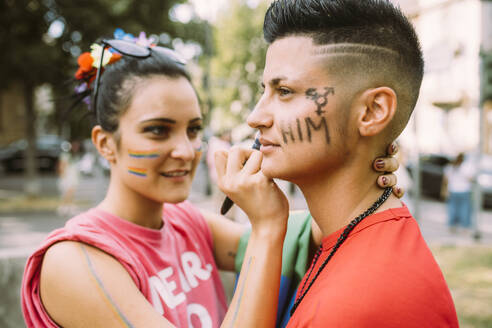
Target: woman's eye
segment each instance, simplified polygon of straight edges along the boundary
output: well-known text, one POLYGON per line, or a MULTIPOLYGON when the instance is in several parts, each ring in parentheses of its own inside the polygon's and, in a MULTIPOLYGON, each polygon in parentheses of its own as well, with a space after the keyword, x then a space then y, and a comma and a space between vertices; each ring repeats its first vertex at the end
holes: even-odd
POLYGON ((199 126, 195 126, 191 127, 188 128, 188 132, 190 136, 194 137, 198 136, 201 131, 202 131, 203 128, 200 124, 199 126))
POLYGON ((147 126, 149 127, 145 127, 143 131, 147 133, 152 133, 152 134, 157 136, 161 136, 165 135, 168 131, 168 128, 164 126, 147 126))

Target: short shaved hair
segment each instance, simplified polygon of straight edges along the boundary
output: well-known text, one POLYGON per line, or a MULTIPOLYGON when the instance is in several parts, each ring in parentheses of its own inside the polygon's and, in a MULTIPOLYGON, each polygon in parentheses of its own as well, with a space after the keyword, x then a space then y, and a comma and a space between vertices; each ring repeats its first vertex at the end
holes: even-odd
POLYGON ((417 101, 424 70, 424 64, 421 48, 413 26, 401 11, 388 0, 275 0, 266 11, 263 30, 265 40, 270 44, 279 39, 291 36, 304 36, 312 38, 315 49, 315 55, 327 55, 327 68, 331 74, 356 80, 360 88, 390 87, 395 91, 398 101, 398 109, 389 127, 389 136, 392 140, 397 137, 406 125, 417 101))

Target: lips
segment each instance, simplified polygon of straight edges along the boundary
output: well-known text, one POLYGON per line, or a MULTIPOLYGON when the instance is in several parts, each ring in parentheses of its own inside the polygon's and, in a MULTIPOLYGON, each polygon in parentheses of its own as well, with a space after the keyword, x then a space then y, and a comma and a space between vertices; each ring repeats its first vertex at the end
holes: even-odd
POLYGON ((259 140, 262 146, 265 147, 271 146, 274 147, 280 147, 280 145, 275 143, 274 142, 267 139, 263 137, 260 137, 259 140))
POLYGON ((177 177, 182 177, 188 175, 190 172, 190 170, 175 170, 171 171, 168 171, 160 173, 162 176, 167 177, 172 177, 170 178, 177 177))

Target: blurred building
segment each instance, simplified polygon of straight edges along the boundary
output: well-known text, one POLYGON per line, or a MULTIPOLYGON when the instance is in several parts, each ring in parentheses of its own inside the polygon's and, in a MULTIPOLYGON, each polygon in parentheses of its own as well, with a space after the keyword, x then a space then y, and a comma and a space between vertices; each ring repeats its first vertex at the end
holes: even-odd
MULTIPOLYGON (((454 155, 462 151, 477 150, 480 140, 480 51, 483 39, 489 37, 484 32, 483 2, 479 0, 396 0, 415 25, 422 45, 425 61, 425 74, 418 103, 412 121, 402 135, 402 143, 408 147, 427 153, 441 153, 454 155)), ((488 115, 487 125, 492 121, 492 117, 488 115)), ((492 135, 488 133, 484 140, 489 139, 492 135)))

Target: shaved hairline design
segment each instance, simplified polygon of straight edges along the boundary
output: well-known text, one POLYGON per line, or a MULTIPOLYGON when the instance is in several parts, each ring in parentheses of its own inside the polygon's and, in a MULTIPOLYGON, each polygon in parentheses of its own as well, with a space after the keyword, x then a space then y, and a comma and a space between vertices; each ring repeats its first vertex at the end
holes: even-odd
POLYGON ((335 43, 337 44, 315 45, 314 46, 315 49, 310 53, 313 55, 345 55, 343 54, 352 55, 383 55, 387 56, 389 55, 397 57, 401 55, 396 51, 386 47, 365 44, 357 43, 335 43))

